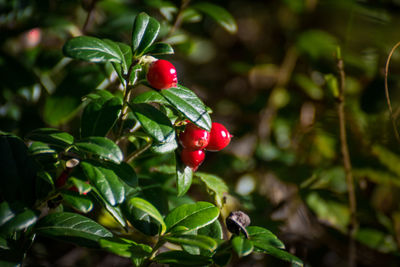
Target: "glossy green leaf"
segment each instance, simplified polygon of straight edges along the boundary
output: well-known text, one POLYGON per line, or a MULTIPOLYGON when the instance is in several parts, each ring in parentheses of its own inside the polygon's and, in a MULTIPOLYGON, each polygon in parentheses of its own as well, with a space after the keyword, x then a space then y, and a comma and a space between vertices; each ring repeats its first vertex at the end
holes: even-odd
POLYGON ((123 185, 116 174, 110 169, 100 164, 93 162, 82 162, 81 165, 82 169, 86 176, 89 180, 91 185, 93 185, 108 202, 113 206, 123 202, 125 197, 125 191, 123 185))
POLYGON ((46 197, 51 191, 55 189, 54 181, 49 173, 45 171, 40 171, 38 172, 37 173, 37 177, 35 185, 35 190, 37 198, 42 199, 46 197))
POLYGON ((137 104, 131 103, 130 106, 135 116, 141 124, 142 128, 152 137, 158 142, 161 143, 166 142, 171 136, 175 136, 175 132, 169 119, 160 111, 154 107, 148 104, 137 104))
POLYGON ((157 255, 154 259, 157 263, 166 264, 168 264, 174 266, 203 266, 208 265, 211 263, 211 259, 207 257, 199 255, 192 255, 186 252, 182 251, 169 251, 157 255))
POLYGON ((122 204, 121 209, 124 215, 127 219, 135 228, 136 229, 146 235, 150 236, 154 236, 159 234, 160 232, 160 224, 147 213, 130 205, 128 201, 126 201, 122 204))
POLYGON ((219 209, 210 203, 201 201, 194 204, 185 204, 178 207, 173 210, 168 214, 164 220, 167 226, 168 231, 172 230, 174 227, 183 226, 191 230, 195 230, 205 226, 214 222, 218 218, 219 214, 219 209))
POLYGON ((23 210, 23 206, 20 204, 15 203, 11 204, 9 202, 5 201, 4 200, 1 204, 0 202, 0 226, 1 226, 13 218, 20 212, 23 210))
POLYGON ((26 137, 30 139, 31 140, 38 141, 57 146, 62 147, 62 148, 67 147, 73 144, 74 140, 73 136, 65 132, 56 129, 48 128, 41 128, 33 131, 26 137))
POLYGON ((254 247, 252 242, 248 239, 243 236, 235 236, 231 241, 232 246, 234 250, 235 250, 239 257, 243 257, 248 255, 253 251, 254 247))
POLYGON ((150 54, 154 56, 170 54, 174 54, 174 50, 170 44, 164 43, 155 43, 153 44, 145 50, 144 54, 150 54))
POLYGON ((206 226, 199 229, 198 230, 198 234, 208 236, 217 239, 223 239, 223 232, 222 227, 219 221, 217 220, 214 221, 214 222, 206 226))
POLYGON ((142 12, 136 16, 133 27, 132 38, 132 49, 136 57, 142 55, 145 50, 154 42, 158 35, 160 29, 160 25, 158 21, 146 14, 146 13, 142 12))
POLYGON ((81 195, 77 192, 75 192, 68 190, 63 190, 62 194, 63 200, 75 209, 83 213, 87 213, 91 211, 93 208, 93 204, 91 200, 86 196, 85 195, 81 195))
POLYGON ((63 52, 65 56, 77 59, 96 63, 103 62, 113 62, 122 63, 123 59, 123 56, 117 44, 109 40, 105 41, 94 37, 86 36, 78 36, 67 41, 63 48, 63 52))
POLYGON ((114 207, 109 204, 107 200, 104 199, 97 189, 93 189, 94 194, 92 194, 96 200, 100 203, 100 205, 104 207, 104 208, 115 220, 118 223, 124 228, 126 228, 126 224, 127 226, 125 219, 122 214, 121 210, 119 206, 114 206, 114 207))
POLYGON ((194 92, 187 88, 180 85, 175 88, 170 88, 166 90, 162 90, 158 92, 160 94, 177 110, 183 115, 198 126, 208 131, 212 130, 211 129, 211 119, 203 102, 198 98, 194 92))
POLYGON ((136 173, 134 169, 128 164, 124 162, 122 162, 118 164, 110 162, 105 164, 106 167, 110 169, 124 182, 131 187, 137 187, 138 185, 138 178, 136 173))
POLYGON ((80 179, 76 178, 72 176, 68 178, 68 182, 72 184, 77 188, 79 193, 82 194, 84 194, 90 192, 91 188, 91 185, 84 181, 80 179))
POLYGON ((179 153, 176 153, 176 182, 178 197, 183 196, 189 189, 192 183, 193 173, 193 171, 191 167, 187 166, 181 162, 180 156, 179 153))
POLYGON ((215 202, 217 206, 222 207, 223 203, 224 194, 228 192, 229 191, 228 187, 225 183, 220 177, 213 175, 205 173, 200 172, 196 172, 194 175, 202 181, 205 185, 209 193, 214 196, 215 202))
POLYGON ((103 137, 89 137, 79 141, 74 144, 81 151, 92 154, 97 155, 99 158, 112 161, 116 163, 120 163, 123 159, 123 155, 119 147, 111 140, 107 138, 103 137))
POLYGON ((101 247, 112 253, 116 254, 123 257, 130 258, 143 258, 151 256, 152 249, 150 246, 143 244, 139 244, 129 239, 121 238, 113 237, 115 238, 102 238, 99 242, 101 247))
POLYGON ((191 5, 192 8, 196 9, 205 14, 213 19, 221 26, 226 30, 232 34, 237 32, 237 26, 235 21, 231 14, 225 9, 220 6, 211 3, 205 2, 200 2, 195 4, 191 5))
POLYGON ((14 232, 22 230, 29 227, 37 222, 40 213, 39 211, 35 211, 27 208, 24 208, 24 209, 20 211, 11 218, 0 227, 0 233, 5 234, 11 234, 14 232))
POLYGON ((151 146, 150 151, 159 154, 163 154, 172 152, 178 148, 178 143, 175 135, 171 135, 169 139, 162 143, 156 143, 151 146))
POLYGON ((303 267, 303 263, 300 259, 293 255, 283 250, 277 248, 273 246, 264 246, 262 250, 261 251, 265 253, 280 259, 291 263, 292 265, 293 266, 303 267))
POLYGON ((114 97, 107 100, 103 98, 90 102, 85 108, 82 114, 81 121, 81 137, 98 136, 106 136, 108 132, 115 124, 121 112, 122 106, 122 101, 119 97, 114 97))
POLYGON ((37 155, 46 154, 50 155, 53 154, 53 155, 57 154, 57 150, 51 147, 49 146, 51 145, 41 142, 32 142, 32 143, 29 148, 30 154, 35 156, 37 155))
POLYGON ((155 91, 154 90, 150 90, 140 94, 133 99, 132 102, 136 104, 143 103, 154 103, 165 104, 169 104, 169 103, 165 98, 155 91))
POLYGON ((207 236, 201 235, 174 235, 172 236, 168 236, 164 237, 164 239, 172 243, 176 243, 176 244, 192 246, 207 250, 211 252, 211 251, 215 250, 217 246, 217 242, 212 238, 207 236))
POLYGON ((161 226, 161 235, 165 233, 166 229, 166 225, 162 216, 156 208, 149 202, 141 198, 135 197, 130 199, 127 203, 129 209, 131 210, 136 208, 141 210, 146 213, 151 217, 155 219, 161 226))
POLYGON ((98 247, 98 242, 101 238, 112 237, 112 233, 96 222, 88 218, 78 214, 66 212, 62 212, 58 213, 52 213, 43 218, 37 223, 36 228, 37 233, 50 237, 77 244, 90 247, 98 247))
POLYGON ((246 228, 247 232, 248 232, 249 238, 253 243, 256 248, 262 249, 264 245, 265 246, 273 246, 284 250, 285 246, 282 241, 281 241, 270 231, 264 228, 256 226, 250 226, 246 228))

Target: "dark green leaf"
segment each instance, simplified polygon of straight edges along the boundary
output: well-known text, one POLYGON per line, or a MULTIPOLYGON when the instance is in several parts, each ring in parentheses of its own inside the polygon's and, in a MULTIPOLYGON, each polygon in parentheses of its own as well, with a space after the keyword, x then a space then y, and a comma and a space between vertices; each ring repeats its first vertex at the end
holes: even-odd
POLYGON ((199 229, 198 230, 198 234, 208 236, 217 239, 223 239, 223 232, 222 227, 219 221, 217 220, 214 221, 214 222, 206 226, 199 229))
POLYGON ((186 252, 182 251, 167 251, 169 252, 162 253, 158 255, 154 258, 155 261, 162 264, 169 264, 173 266, 179 265, 188 266, 203 266, 208 265, 211 263, 211 259, 207 257, 199 255, 192 255, 186 252))
POLYGON ((75 144, 78 148, 80 150, 84 152, 96 155, 102 159, 109 160, 114 162, 119 163, 123 160, 123 155, 119 147, 111 140, 107 138, 103 137, 89 137, 76 142, 75 144))
POLYGON ((58 151, 51 147, 47 144, 42 142, 32 142, 32 143, 29 148, 30 154, 35 156, 36 155, 46 154, 51 155, 55 155, 57 152, 58 151))
POLYGON ((68 182, 69 182, 75 186, 78 190, 79 193, 82 194, 88 193, 91 189, 91 185, 84 181, 80 179, 76 178, 72 176, 68 178, 68 182))
POLYGON ((150 256, 152 249, 150 246, 143 244, 139 244, 131 240, 123 238, 119 238, 113 237, 115 238, 106 238, 100 239, 99 243, 100 243, 101 247, 109 251, 110 252, 126 258, 144 258, 150 256))
POLYGON ((231 241, 232 246, 234 250, 235 250, 239 257, 247 256, 248 255, 252 252, 254 247, 252 242, 248 239, 243 236, 235 236, 231 241))
POLYGON ((164 220, 167 226, 167 230, 170 231, 175 227, 182 226, 186 227, 191 230, 198 229, 212 223, 218 218, 219 214, 219 209, 210 203, 200 201, 194 204, 185 204, 178 207, 173 210, 168 214, 164 220))
POLYGON ((200 11, 209 16, 213 19, 221 26, 226 30, 231 33, 236 33, 237 31, 237 26, 235 21, 231 14, 225 9, 220 6, 210 3, 205 2, 202 2, 191 5, 191 7, 200 11))
POLYGON ((73 144, 74 140, 73 136, 65 132, 60 131, 60 130, 49 128, 40 128, 42 129, 37 129, 31 132, 27 137, 31 140, 43 142, 52 145, 58 146, 64 148, 69 146, 73 144))
POLYGON ((128 185, 132 187, 137 187, 138 185, 138 179, 135 170, 128 164, 124 162, 119 163, 121 164, 110 163, 112 162, 105 164, 106 167, 114 171, 115 174, 124 182, 128 185))
POLYGON ((277 248, 273 246, 264 246, 262 250, 265 253, 280 259, 292 263, 293 266, 297 266, 301 267, 303 266, 303 262, 295 256, 283 250, 277 248))
POLYGON ((0 226, 1 226, 13 218, 19 213, 23 210, 23 206, 21 204, 15 203, 11 204, 5 201, 1 203, 0 204, 0 226))
POLYGON ((123 185, 116 174, 110 169, 103 165, 93 162, 82 162, 81 166, 86 176, 89 180, 91 185, 93 185, 108 202, 113 206, 123 202, 125 197, 125 191, 123 185))
POLYGON ((132 38, 132 49, 136 57, 142 55, 145 50, 154 42, 158 35, 160 29, 160 25, 158 21, 146 14, 146 13, 142 12, 136 16, 133 27, 132 38))
POLYGON ((145 50, 144 54, 150 54, 155 56, 169 54, 174 54, 174 51, 170 44, 163 43, 155 43, 149 47, 145 50))
POLYGON ((171 138, 171 135, 175 137, 175 132, 169 119, 160 111, 154 107, 148 104, 135 104, 131 103, 130 106, 135 116, 141 124, 142 128, 151 136, 158 142, 161 143, 165 142, 171 138))
POLYGON ((62 195, 64 201, 77 210, 83 213, 87 213, 91 211, 93 208, 93 204, 91 200, 86 196, 85 195, 81 195, 77 192, 75 192, 68 190, 64 190, 61 195, 62 195))
POLYGON ((122 211, 124 215, 135 228, 146 235, 153 236, 159 234, 160 230, 159 223, 145 212, 139 209, 137 209, 133 206, 131 204, 130 206, 128 201, 125 201, 122 206, 122 211))
POLYGON ((193 171, 191 167, 187 166, 181 162, 180 157, 177 152, 176 155, 176 183, 177 187, 178 197, 183 196, 189 189, 192 183, 193 171))
POLYGON ((114 207, 109 204, 107 200, 105 200, 99 192, 95 189, 93 190, 94 194, 92 194, 95 198, 115 220, 117 222, 123 227, 126 228, 126 222, 122 214, 121 209, 117 206, 114 207))
POLYGON ((211 129, 211 119, 203 102, 198 98, 194 92, 187 88, 180 85, 175 88, 170 88, 166 90, 162 90, 158 92, 160 94, 177 110, 192 122, 198 126, 208 131, 212 130, 211 129))
POLYGON ((264 228, 256 226, 250 226, 246 228, 250 239, 253 243, 256 248, 260 248, 261 249, 265 246, 273 246, 284 250, 285 246, 271 231, 270 231, 264 228))
POLYGON ((150 90, 140 94, 133 99, 132 102, 136 104, 145 103, 152 103, 169 104, 169 103, 165 98, 155 91, 154 90, 150 90))
POLYGON ((9 220, 0 227, 0 233, 7 234, 7 235, 13 233, 13 232, 22 230, 32 225, 37 221, 39 216, 39 212, 29 209, 26 208, 16 214, 12 219, 9 220))
POLYGON ((37 177, 35 187, 36 195, 39 199, 44 198, 53 190, 55 189, 54 183, 52 178, 50 174, 48 172, 44 171, 40 171, 37 173, 37 177))
POLYGON ((178 144, 176 140, 176 136, 175 135, 171 135, 169 139, 166 142, 162 143, 157 143, 152 145, 150 150, 155 153, 162 154, 169 153, 173 151, 178 148, 178 144))
POLYGON ((217 206, 222 207, 223 203, 224 194, 228 192, 228 188, 224 181, 221 178, 214 175, 198 172, 193 175, 198 178, 204 183, 211 195, 213 195, 217 206))
POLYGON ((167 236, 163 238, 172 243, 174 243, 182 245, 187 245, 192 247, 196 247, 210 251, 210 252, 215 250, 217 246, 217 242, 213 239, 210 237, 202 235, 175 235, 171 236, 167 236))
POLYGON ((122 105, 122 101, 119 97, 114 97, 107 100, 103 99, 99 99, 91 102, 86 106, 83 112, 81 119, 81 137, 98 136, 106 136, 109 130, 113 127, 117 120, 121 112, 122 105))
POLYGON ((101 238, 108 237, 113 237, 112 233, 94 221, 88 218, 78 214, 66 212, 56 213, 50 214, 40 220, 36 226, 36 231, 40 234, 65 241, 70 242, 89 247, 98 247, 98 242, 101 238))
POLYGON ((81 36, 70 39, 66 42, 63 48, 64 55, 72 58, 96 63, 101 62, 113 62, 122 63, 123 59, 123 56, 117 44, 109 40, 105 41, 94 37, 86 36, 81 36))

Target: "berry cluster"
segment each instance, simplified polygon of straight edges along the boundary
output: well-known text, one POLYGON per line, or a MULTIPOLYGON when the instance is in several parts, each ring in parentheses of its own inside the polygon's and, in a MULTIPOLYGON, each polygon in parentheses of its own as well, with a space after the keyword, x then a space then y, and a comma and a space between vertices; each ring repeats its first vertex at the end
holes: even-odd
MULTIPOLYGON (((219 151, 226 147, 230 143, 231 135, 223 125, 218 123, 212 123, 212 130, 209 132, 198 127, 193 123, 189 123, 183 132, 179 135, 180 143, 183 148, 181 152, 181 160, 185 165, 191 167, 195 172, 205 158, 205 154, 204 150, 213 151, 219 151)), ((169 62, 165 60, 157 60, 150 65, 147 75, 147 79, 150 85, 158 90, 162 90, 177 86, 177 75, 175 67, 169 62)))

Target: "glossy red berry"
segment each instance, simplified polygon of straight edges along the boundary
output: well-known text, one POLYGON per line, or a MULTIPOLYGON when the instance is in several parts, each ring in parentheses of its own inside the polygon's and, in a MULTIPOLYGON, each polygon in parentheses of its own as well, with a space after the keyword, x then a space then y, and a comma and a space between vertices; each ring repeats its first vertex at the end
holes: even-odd
POLYGON ((155 88, 160 90, 165 89, 167 89, 171 87, 176 87, 177 85, 177 75, 175 67, 168 61, 166 60, 157 60, 150 65, 147 75, 147 79, 150 85, 155 88))
POLYGON ((231 135, 226 128, 222 124, 218 123, 212 123, 212 126, 210 134, 210 139, 208 144, 205 149, 211 151, 219 151, 226 147, 230 142, 232 136, 231 135))
POLYGON ((189 123, 186 127, 184 131, 179 135, 179 139, 182 146, 187 149, 194 150, 199 150, 204 148, 208 145, 210 138, 210 133, 198 127, 194 124, 193 123, 189 123))
POLYGON ((205 153, 204 150, 195 150, 183 149, 181 153, 181 159, 183 163, 187 166, 191 167, 194 170, 192 171, 196 171, 200 164, 204 161, 205 157, 205 153))

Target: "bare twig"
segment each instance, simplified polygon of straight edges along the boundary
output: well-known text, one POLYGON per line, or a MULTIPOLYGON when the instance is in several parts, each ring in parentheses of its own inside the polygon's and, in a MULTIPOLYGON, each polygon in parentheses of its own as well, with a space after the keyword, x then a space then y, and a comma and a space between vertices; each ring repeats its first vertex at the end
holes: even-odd
POLYGON ((346 129, 345 99, 345 79, 344 64, 340 54, 340 50, 338 48, 337 59, 337 66, 339 74, 339 94, 338 99, 337 109, 339 120, 340 141, 341 145, 341 152, 343 160, 343 164, 345 171, 346 181, 349 201, 350 213, 350 223, 349 236, 350 240, 348 250, 348 263, 349 267, 354 267, 357 265, 356 260, 356 249, 355 236, 358 226, 356 215, 356 199, 354 185, 354 181, 352 173, 352 168, 350 156, 348 147, 346 129))
POLYGON ((388 80, 389 64, 392 56, 395 50, 400 46, 400 42, 399 42, 395 44, 389 54, 386 62, 385 71, 385 94, 389 111, 390 113, 390 117, 393 127, 396 139, 400 144, 400 137, 397 129, 395 117, 393 111, 389 94, 388 84, 388 80))
POLYGON ((147 145, 145 145, 141 148, 137 150, 128 156, 125 161, 128 163, 129 163, 135 159, 148 149, 151 147, 152 143, 152 141, 149 142, 145 144, 147 145))
POLYGON ((94 11, 97 0, 92 0, 92 2, 91 2, 89 7, 88 12, 86 19, 82 28, 82 33, 85 34, 86 32, 91 19, 93 12, 94 11))

